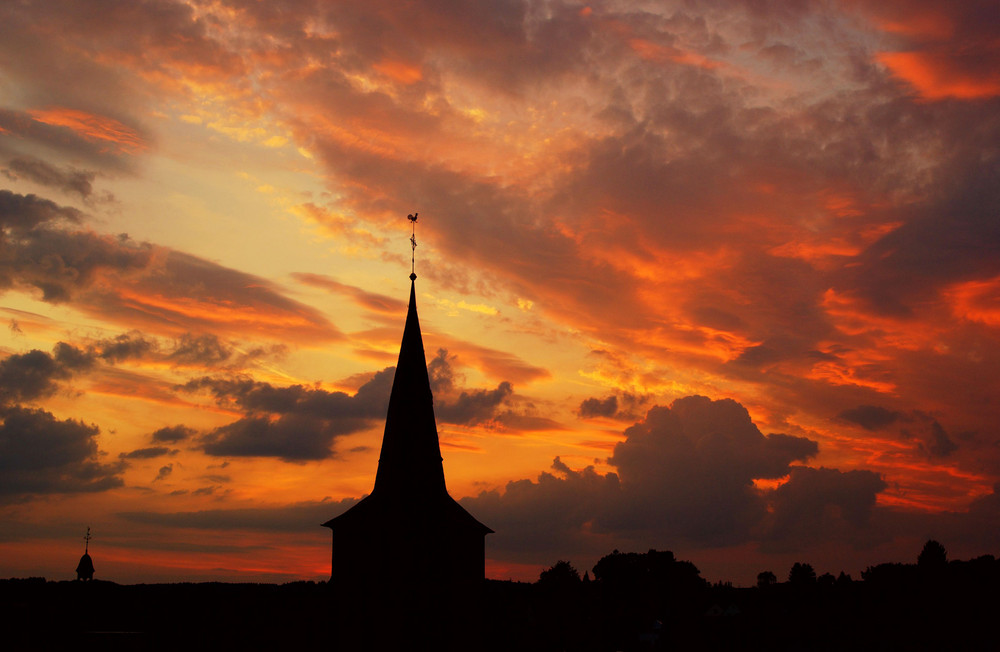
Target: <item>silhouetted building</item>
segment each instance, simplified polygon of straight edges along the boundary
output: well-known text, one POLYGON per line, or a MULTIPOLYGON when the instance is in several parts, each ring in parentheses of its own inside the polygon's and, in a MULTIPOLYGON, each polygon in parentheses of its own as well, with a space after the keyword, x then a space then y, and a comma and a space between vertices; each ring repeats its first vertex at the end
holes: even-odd
POLYGON ((443 615, 461 613, 477 602, 485 577, 485 535, 493 531, 475 519, 449 495, 446 488, 428 373, 415 302, 415 274, 411 274, 409 305, 390 397, 375 485, 371 494, 347 511, 322 525, 333 530, 331 583, 335 592, 356 604, 367 604, 368 615, 392 619, 401 611, 436 609, 443 615))
POLYGON ((85 553, 81 558, 76 569, 77 576, 77 580, 92 580, 95 570, 92 559, 89 554, 90 527, 88 527, 86 536, 85 537, 85 553))

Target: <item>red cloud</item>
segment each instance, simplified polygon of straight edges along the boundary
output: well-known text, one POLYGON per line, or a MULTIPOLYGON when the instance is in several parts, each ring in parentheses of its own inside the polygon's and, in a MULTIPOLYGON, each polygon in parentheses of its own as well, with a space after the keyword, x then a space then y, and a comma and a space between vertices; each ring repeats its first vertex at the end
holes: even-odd
POLYGON ((137 154, 149 148, 148 144, 140 134, 117 120, 104 116, 88 113, 84 111, 62 107, 28 110, 34 120, 41 123, 68 128, 86 140, 104 144, 120 153, 137 154))
POLYGON ((995 69, 989 71, 967 70, 963 64, 964 57, 943 53, 915 52, 883 52, 878 55, 878 59, 891 70, 894 75, 912 84, 923 98, 929 100, 938 100, 950 98, 970 100, 1000 96, 1000 73, 995 69))

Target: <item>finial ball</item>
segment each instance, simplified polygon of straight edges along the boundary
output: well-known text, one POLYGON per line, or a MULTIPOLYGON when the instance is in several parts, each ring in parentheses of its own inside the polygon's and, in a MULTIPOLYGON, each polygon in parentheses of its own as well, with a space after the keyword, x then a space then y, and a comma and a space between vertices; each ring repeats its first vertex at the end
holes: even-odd
POLYGON ((417 276, 416 274, 411 272, 411 273, 409 276, 410 280, 413 281, 417 278, 417 276))

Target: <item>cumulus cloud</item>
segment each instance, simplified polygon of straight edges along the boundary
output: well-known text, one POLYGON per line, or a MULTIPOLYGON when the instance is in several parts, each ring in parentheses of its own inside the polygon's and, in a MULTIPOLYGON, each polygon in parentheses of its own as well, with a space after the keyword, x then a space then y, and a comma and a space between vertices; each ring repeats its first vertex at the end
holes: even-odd
POLYGON ((124 462, 105 464, 100 461, 96 439, 100 429, 73 419, 59 420, 47 411, 17 407, 3 409, 0 431, 0 496, 6 499, 53 493, 72 493, 102 491, 123 485, 121 474, 124 469, 124 462))
POLYGON ((745 408, 731 399, 714 401, 699 395, 676 400, 670 407, 653 407, 644 420, 625 430, 626 440, 617 444, 609 462, 617 467, 628 499, 623 508, 607 518, 618 528, 638 527, 652 529, 665 528, 684 537, 719 545, 739 542, 765 513, 765 503, 753 486, 753 480, 779 478, 789 473, 791 462, 807 460, 818 452, 818 444, 808 439, 780 434, 763 435, 752 422, 745 408))
POLYGON ((154 352, 158 349, 158 342, 150 339, 141 332, 133 330, 99 342, 94 346, 99 352, 100 357, 112 363, 133 359, 141 359, 154 352))
POLYGON ((577 415, 582 419, 586 419, 598 417, 613 418, 624 420, 634 420, 640 418, 640 411, 649 401, 649 397, 639 396, 629 393, 624 393, 619 396, 612 394, 602 399, 594 397, 587 398, 582 401, 577 411, 577 415))
POLYGON ((55 347, 52 354, 36 350, 21 354, 13 354, 0 361, 0 403, 8 404, 34 400, 48 396, 56 391, 59 381, 67 380, 74 374, 88 369, 94 365, 96 357, 90 352, 84 351, 60 341, 55 347))
POLYGON ((841 538, 855 542, 867 536, 866 528, 877 494, 887 486, 875 472, 816 469, 799 465, 819 452, 815 441, 783 434, 763 435, 752 422, 745 408, 731 399, 713 401, 703 396, 690 396, 650 410, 644 419, 625 430, 626 439, 618 444, 608 462, 616 471, 603 474, 592 467, 574 471, 557 457, 550 472, 544 472, 535 480, 512 481, 501 490, 492 490, 462 501, 471 512, 498 531, 490 546, 517 559, 529 550, 595 553, 606 547, 666 545, 722 546, 756 542, 774 546, 800 540, 804 534, 796 528, 797 518, 809 521, 808 531, 831 533, 847 523, 851 530, 841 538), (753 480, 786 478, 777 490, 758 490, 753 480))
POLYGON ((196 434, 197 430, 181 425, 162 427, 151 434, 151 440, 155 443, 174 443, 187 440, 191 438, 196 434))
POLYGON ((872 540, 885 534, 866 531, 876 502, 876 496, 889 486, 878 474, 867 470, 855 470, 844 472, 834 469, 797 466, 791 469, 789 480, 777 488, 770 496, 771 514, 768 518, 765 549, 795 550, 821 541, 872 540))
POLYGON ((489 525, 496 533, 489 538, 490 554, 517 559, 534 560, 544 556, 566 555, 582 550, 597 553, 608 549, 608 539, 595 532, 594 523, 616 505, 622 496, 618 476, 613 473, 602 475, 590 467, 577 471, 570 470, 558 457, 553 460, 552 472, 543 472, 534 481, 526 479, 508 482, 501 491, 491 490, 460 502, 481 521, 489 525))
POLYGON ((0 420, 0 499, 24 499, 34 495, 102 491, 123 485, 121 474, 125 467, 125 461, 106 464, 101 461, 97 445, 98 426, 71 419, 61 420, 45 410, 24 407, 21 403, 38 401, 55 393, 61 383, 69 380, 76 374, 90 370, 98 360, 95 354, 60 341, 50 354, 37 350, 11 355, 0 361, 0 420))
POLYGON ((0 189, 0 226, 17 233, 29 230, 40 224, 48 222, 63 222, 76 223, 80 222, 82 216, 80 212, 74 208, 60 206, 48 199, 40 198, 33 194, 25 195, 18 194, 8 190, 0 189))

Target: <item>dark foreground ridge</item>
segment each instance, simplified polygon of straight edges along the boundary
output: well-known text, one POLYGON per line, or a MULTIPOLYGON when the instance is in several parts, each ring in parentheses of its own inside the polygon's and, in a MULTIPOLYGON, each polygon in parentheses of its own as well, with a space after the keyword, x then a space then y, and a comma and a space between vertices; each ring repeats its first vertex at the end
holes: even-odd
MULTIPOLYGON (((621 553, 614 551, 582 577, 567 561, 554 564, 534 584, 487 580, 483 587, 483 610, 479 632, 468 632, 433 649, 492 650, 772 650, 994 650, 996 643, 994 621, 1000 602, 1000 562, 988 555, 967 562, 924 557, 916 564, 884 564, 868 568, 860 579, 816 574, 808 564, 796 564, 781 583, 772 572, 761 572, 756 588, 735 588, 727 584, 708 585, 693 564, 675 559, 671 552, 621 553)), ((298 582, 281 585, 224 583, 123 585, 97 580, 89 582, 48 582, 41 578, 0 580, 0 612, 4 620, 4 649, 39 649, 55 643, 92 644, 93 649, 285 649, 293 645, 316 645, 335 650, 416 649, 435 636, 435 623, 445 621, 432 605, 415 605, 411 613, 376 623, 372 638, 344 640, 341 632, 350 630, 337 596, 328 583, 298 582)))

